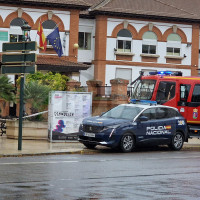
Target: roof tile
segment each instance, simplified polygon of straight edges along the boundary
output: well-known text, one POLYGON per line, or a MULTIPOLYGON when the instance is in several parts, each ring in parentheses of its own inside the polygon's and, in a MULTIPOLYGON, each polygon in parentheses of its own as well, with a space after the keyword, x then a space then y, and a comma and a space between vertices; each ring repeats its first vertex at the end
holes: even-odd
POLYGON ((95 11, 106 12, 111 12, 124 14, 141 15, 149 15, 153 16, 172 17, 181 18, 194 19, 200 19, 200 11, 199 13, 200 5, 200 1, 198 0, 189 0, 191 1, 185 0, 122 0, 124 1, 118 0, 110 0, 105 6, 97 8, 95 11))

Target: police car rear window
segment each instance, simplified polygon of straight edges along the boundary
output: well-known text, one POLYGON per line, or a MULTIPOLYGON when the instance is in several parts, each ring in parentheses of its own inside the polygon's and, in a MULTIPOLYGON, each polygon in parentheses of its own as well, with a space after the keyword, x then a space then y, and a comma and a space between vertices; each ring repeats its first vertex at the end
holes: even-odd
POLYGON ((169 108, 157 108, 156 118, 159 119, 173 118, 177 116, 181 116, 180 115, 175 109, 169 108))
POLYGON ((164 108, 158 107, 160 108, 150 108, 146 110, 142 113, 142 116, 144 116, 148 117, 149 120, 156 120, 169 118, 173 118, 177 116, 181 116, 179 112, 178 113, 175 109, 169 108, 164 108))

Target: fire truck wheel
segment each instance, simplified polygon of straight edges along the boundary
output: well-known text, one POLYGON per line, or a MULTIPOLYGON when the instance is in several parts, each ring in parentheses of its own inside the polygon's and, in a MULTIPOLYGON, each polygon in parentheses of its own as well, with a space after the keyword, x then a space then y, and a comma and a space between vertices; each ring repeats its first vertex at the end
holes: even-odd
POLYGON ((121 148, 122 152, 127 153, 132 151, 135 145, 135 140, 133 134, 129 133, 125 133, 122 137, 120 143, 120 150, 121 148))
POLYGON ((83 143, 85 147, 87 147, 89 149, 93 149, 97 146, 94 144, 83 143))
POLYGON ((169 146, 172 150, 179 151, 182 147, 184 142, 184 138, 182 133, 178 132, 176 132, 172 139, 171 144, 169 146))

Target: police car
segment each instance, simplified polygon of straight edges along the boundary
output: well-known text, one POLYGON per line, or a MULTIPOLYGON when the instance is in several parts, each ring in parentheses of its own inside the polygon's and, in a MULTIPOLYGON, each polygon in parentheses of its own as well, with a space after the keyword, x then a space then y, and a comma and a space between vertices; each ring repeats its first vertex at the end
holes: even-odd
POLYGON ((100 116, 92 117, 84 119, 79 129, 78 140, 82 143, 88 148, 95 148, 97 144, 113 148, 120 148, 124 152, 131 152, 136 146, 141 145, 149 144, 154 145, 160 145, 167 144, 171 149, 176 150, 180 150, 182 147, 184 142, 188 140, 188 134, 186 121, 180 114, 176 108, 166 106, 158 105, 129 104, 128 104, 122 104, 108 111, 100 116))

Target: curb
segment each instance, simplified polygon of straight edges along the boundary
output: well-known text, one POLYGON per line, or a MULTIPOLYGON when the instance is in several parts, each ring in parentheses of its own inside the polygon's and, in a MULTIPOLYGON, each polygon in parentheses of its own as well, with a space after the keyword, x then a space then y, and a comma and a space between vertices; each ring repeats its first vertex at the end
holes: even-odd
MULTIPOLYGON (((96 150, 90 149, 83 149, 81 150, 70 151, 62 152, 64 151, 53 152, 49 152, 33 153, 24 153, 8 154, 0 154, 0 158, 11 157, 21 157, 36 156, 40 156, 57 155, 63 155, 74 154, 78 154, 82 155, 86 154, 90 155, 91 154, 96 154, 101 153, 103 149, 94 149, 96 150)), ((184 145, 181 151, 200 151, 200 145, 196 144, 192 145, 186 144, 188 145, 184 145)))
POLYGON ((62 152, 64 151, 60 152, 59 151, 57 152, 49 152, 33 153, 25 153, 9 154, 0 154, 0 158, 11 157, 21 157, 36 156, 40 156, 55 155, 61 155, 76 154, 84 155, 85 154, 95 154, 99 153, 97 148, 97 150, 92 150, 87 149, 83 150, 71 151, 62 152))
POLYGON ((31 156, 40 156, 55 155, 60 155, 75 154, 84 154, 82 150, 78 150, 80 151, 62 152, 64 151, 60 152, 49 152, 33 153, 26 153, 10 154, 0 154, 0 158, 7 157, 24 157, 28 156, 26 157, 31 156))
POLYGON ((187 150, 200 151, 200 146, 198 145, 192 145, 194 146, 190 145, 187 145, 183 147, 182 150, 189 151, 187 150))

